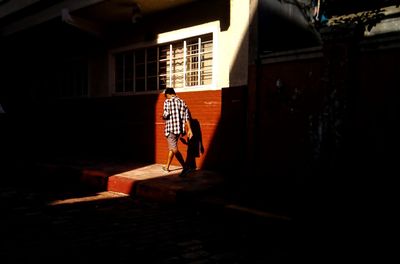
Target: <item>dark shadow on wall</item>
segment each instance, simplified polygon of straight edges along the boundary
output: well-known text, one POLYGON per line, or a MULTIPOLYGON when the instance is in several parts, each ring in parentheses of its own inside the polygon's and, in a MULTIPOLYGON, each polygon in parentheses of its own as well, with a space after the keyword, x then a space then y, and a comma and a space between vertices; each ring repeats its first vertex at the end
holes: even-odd
POLYGON ((246 108, 247 86, 239 86, 237 87, 222 88, 221 93, 221 115, 207 152, 208 153, 204 160, 204 167, 210 169, 217 170, 224 174, 228 180, 241 176, 240 172, 243 165, 245 144, 246 108))
MULTIPOLYGON (((294 206, 293 202, 298 198, 296 192, 301 192, 302 186, 302 177, 305 172, 299 169, 302 165, 308 154, 305 149, 304 137, 306 132, 303 113, 290 113, 291 109, 298 108, 293 104, 298 104, 302 97, 298 95, 298 100, 287 100, 283 97, 292 97, 292 91, 287 91, 288 94, 279 93, 275 96, 265 92, 266 88, 257 84, 256 93, 247 86, 235 86, 222 89, 222 96, 221 117, 204 163, 205 167, 209 167, 221 171, 232 189, 232 198, 250 205, 290 213, 294 206), (249 139, 253 140, 254 148, 250 154, 253 158, 249 157, 248 149, 249 139), (250 108, 257 109, 249 114, 250 108)), ((245 34, 238 46, 240 50, 254 56, 249 58, 245 55, 237 54, 230 70, 230 83, 234 83, 248 75, 248 68, 243 68, 248 62, 255 63, 256 53, 271 52, 308 47, 318 45, 318 40, 311 30, 304 27, 299 21, 298 14, 289 15, 282 9, 280 1, 274 1, 274 8, 269 5, 271 1, 260 1, 260 8, 252 18, 251 24, 256 29, 245 34), (250 44, 247 52, 248 39, 250 44)), ((271 72, 257 72, 257 79, 264 80, 269 78, 271 72)), ((293 73, 285 72, 285 76, 293 73)))
MULTIPOLYGON (((255 93, 250 86, 235 86, 222 89, 222 96, 221 117, 204 163, 207 166, 223 172, 232 188, 233 198, 252 205, 289 213, 294 207, 293 203, 302 189, 302 178, 305 173, 306 159, 309 154, 304 140, 306 136, 304 113, 299 113, 297 104, 301 104, 304 97, 299 94, 303 90, 291 90, 284 93, 273 93, 265 92, 266 88, 258 83, 255 93), (250 138, 254 145, 252 153, 248 154, 248 146, 250 138), (291 96, 297 96, 297 100, 292 100, 291 96), (292 114, 291 109, 297 109, 292 114), (249 109, 256 110, 249 113, 249 109)), ((230 72, 230 83, 234 84, 249 74, 248 69, 242 67, 249 62, 255 64, 257 55, 267 52, 276 52, 292 49, 296 49, 318 45, 318 39, 314 32, 305 26, 306 22, 299 12, 292 14, 287 13, 284 8, 285 4, 280 1, 260 1, 260 8, 249 23, 255 28, 243 35, 241 42, 237 47, 247 55, 236 54, 230 72)), ((256 72, 257 79, 262 80, 270 78, 272 72, 256 72)), ((299 81, 310 82, 306 76, 299 81)), ((285 76, 294 74, 286 71, 285 76)), ((272 80, 274 87, 276 80, 272 80)), ((294 76, 292 81, 296 83, 294 76)))
POLYGON ((64 60, 73 57, 86 58, 94 52, 102 51, 106 53, 104 43, 88 35, 58 21, 51 21, 42 25, 12 36, 2 43, 2 62, 4 66, 1 75, 3 81, 1 92, 2 104, 7 111, 7 142, 8 148, 2 150, 18 164, 31 164, 37 160, 54 159, 62 157, 66 159, 76 159, 89 156, 94 158, 107 156, 114 160, 119 159, 152 162, 155 156, 154 129, 155 116, 154 107, 147 107, 156 104, 159 95, 113 97, 93 98, 60 96, 56 79, 57 71, 64 60))

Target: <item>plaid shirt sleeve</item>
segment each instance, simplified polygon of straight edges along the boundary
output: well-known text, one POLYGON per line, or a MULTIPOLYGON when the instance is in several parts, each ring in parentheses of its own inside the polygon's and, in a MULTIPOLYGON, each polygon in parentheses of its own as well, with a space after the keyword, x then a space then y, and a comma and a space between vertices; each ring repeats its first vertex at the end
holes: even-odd
POLYGON ((167 100, 164 101, 163 112, 163 117, 165 120, 168 119, 169 115, 169 105, 167 100))
POLYGON ((184 105, 184 122, 187 123, 185 122, 189 121, 190 116, 189 115, 189 110, 187 105, 186 104, 185 102, 184 105))

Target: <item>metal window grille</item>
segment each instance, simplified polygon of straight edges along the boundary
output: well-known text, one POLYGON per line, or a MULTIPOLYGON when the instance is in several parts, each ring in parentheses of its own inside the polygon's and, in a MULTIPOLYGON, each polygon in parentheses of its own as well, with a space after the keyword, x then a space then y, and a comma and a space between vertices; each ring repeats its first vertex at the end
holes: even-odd
POLYGON ((133 92, 137 93, 141 92, 162 90, 168 87, 180 88, 209 85, 212 83, 213 49, 213 44, 212 34, 201 36, 158 46, 152 47, 115 54, 115 91, 118 93, 129 92, 133 92))

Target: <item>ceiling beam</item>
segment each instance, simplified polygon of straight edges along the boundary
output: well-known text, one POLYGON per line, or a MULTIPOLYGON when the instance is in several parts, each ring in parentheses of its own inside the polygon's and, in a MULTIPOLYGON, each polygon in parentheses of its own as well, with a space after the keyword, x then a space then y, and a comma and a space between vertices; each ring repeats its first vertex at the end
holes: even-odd
POLYGON ((66 8, 65 8, 61 11, 62 15, 62 21, 70 25, 97 36, 100 37, 103 35, 103 31, 100 25, 97 24, 89 20, 79 17, 70 14, 68 9, 66 8))
POLYGON ((45 22, 54 18, 62 16, 62 10, 67 8, 69 11, 73 11, 95 4, 105 1, 103 0, 82 0, 78 1, 74 0, 65 0, 39 12, 23 18, 19 20, 6 25, 2 28, 0 28, 0 36, 7 36, 20 31, 34 26, 45 22))
POLYGON ((6 1, 2 0, 4 1, 0 1, 1 8, 0 9, 0 19, 6 16, 21 10, 22 9, 27 7, 40 1, 41 0, 28 0, 10 1, 6 1))

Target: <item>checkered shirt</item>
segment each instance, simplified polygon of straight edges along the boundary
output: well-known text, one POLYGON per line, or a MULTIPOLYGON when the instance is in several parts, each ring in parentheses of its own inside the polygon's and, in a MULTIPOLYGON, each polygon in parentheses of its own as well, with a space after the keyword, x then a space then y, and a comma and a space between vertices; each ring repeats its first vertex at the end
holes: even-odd
POLYGON ((169 133, 178 134, 185 134, 185 124, 188 119, 189 121, 189 112, 188 108, 186 104, 183 100, 176 96, 165 100, 163 110, 164 108, 163 117, 165 120, 165 136, 169 136, 169 133))

